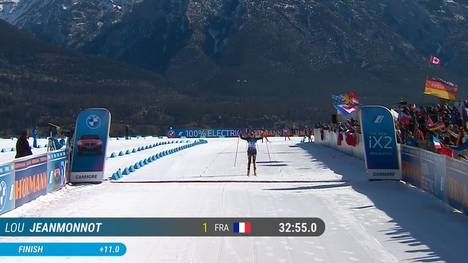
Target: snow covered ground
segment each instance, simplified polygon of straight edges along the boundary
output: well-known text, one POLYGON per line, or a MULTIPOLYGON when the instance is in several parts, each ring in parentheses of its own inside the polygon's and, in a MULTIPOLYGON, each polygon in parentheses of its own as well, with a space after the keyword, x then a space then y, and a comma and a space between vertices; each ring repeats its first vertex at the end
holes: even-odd
MULTIPOLYGON (((326 225, 325 233, 319 237, 283 238, 226 237, 212 238, 177 237, 73 238, 53 237, 43 238, 0 238, 0 242, 24 241, 51 242, 57 241, 122 242, 127 245, 127 256, 116 258, 1 258, 0 262, 350 262, 466 262, 468 258, 468 218, 454 211, 433 197, 414 188, 399 182, 367 182, 363 162, 320 145, 302 143, 296 138, 291 141, 276 138, 267 146, 259 142, 258 177, 246 177, 246 143, 241 141, 236 166, 234 166, 237 139, 208 139, 208 144, 199 145, 162 158, 117 181, 107 181, 99 185, 71 186, 38 199, 2 216, 5 217, 321 217, 326 225)), ((162 145, 157 147, 121 157, 109 158, 106 167, 106 175, 110 176, 117 169, 133 163, 159 151, 172 148, 176 145, 162 145)), ((108 153, 146 145, 162 139, 156 138, 144 138, 128 141, 111 139, 108 153)))
MULTIPOLYGON (((16 144, 17 140, 16 138, 12 138, 10 139, 0 139, 0 164, 3 163, 13 160, 16 154, 16 144)), ((32 150, 33 154, 37 154, 44 153, 47 151, 46 145, 47 147, 47 139, 38 139, 38 146, 40 146, 40 148, 33 148, 32 150)), ((33 140, 31 137, 28 141, 31 146, 33 145, 33 140)))

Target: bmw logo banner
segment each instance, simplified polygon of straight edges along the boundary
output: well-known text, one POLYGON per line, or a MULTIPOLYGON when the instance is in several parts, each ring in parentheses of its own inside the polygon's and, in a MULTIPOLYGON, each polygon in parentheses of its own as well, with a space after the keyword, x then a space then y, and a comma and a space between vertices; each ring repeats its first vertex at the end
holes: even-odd
POLYGON ((362 134, 367 172, 370 180, 375 179, 401 180, 400 161, 400 156, 396 136, 394 121, 390 110, 382 106, 362 106, 360 114, 362 134))
POLYGON ((70 180, 72 183, 89 182, 102 182, 104 173, 105 161, 105 156, 110 127, 111 115, 107 109, 97 108, 83 110, 78 116, 76 123, 73 141, 73 151, 70 180))

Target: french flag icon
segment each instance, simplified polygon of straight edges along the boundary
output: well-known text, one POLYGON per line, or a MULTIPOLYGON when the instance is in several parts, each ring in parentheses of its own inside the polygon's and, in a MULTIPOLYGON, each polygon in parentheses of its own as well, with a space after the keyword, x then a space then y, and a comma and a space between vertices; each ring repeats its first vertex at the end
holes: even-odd
POLYGON ((251 231, 251 223, 249 222, 235 222, 233 225, 234 233, 250 233, 251 231))

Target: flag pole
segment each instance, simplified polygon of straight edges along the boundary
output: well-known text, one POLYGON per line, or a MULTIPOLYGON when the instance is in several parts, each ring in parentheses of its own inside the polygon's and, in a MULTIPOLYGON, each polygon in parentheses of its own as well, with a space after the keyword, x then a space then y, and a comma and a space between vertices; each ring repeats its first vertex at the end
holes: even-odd
POLYGON ((426 94, 425 95, 426 88, 426 84, 429 78, 429 72, 431 68, 432 58, 433 57, 431 54, 427 63, 425 73, 424 90, 422 96, 422 101, 423 105, 425 104, 426 94))
POLYGON ((432 55, 431 55, 427 64, 426 69, 426 75, 425 73, 426 77, 426 81, 428 79, 429 71, 431 67, 431 65, 432 55))

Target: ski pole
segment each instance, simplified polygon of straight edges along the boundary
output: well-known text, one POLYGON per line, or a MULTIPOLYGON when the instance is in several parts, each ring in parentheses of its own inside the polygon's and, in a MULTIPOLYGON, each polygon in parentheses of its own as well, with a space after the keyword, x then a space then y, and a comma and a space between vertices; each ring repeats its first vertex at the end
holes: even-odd
POLYGON ((236 149, 235 159, 234 163, 234 167, 236 167, 237 159, 238 150, 240 138, 239 136, 238 139, 236 149))
POLYGON ((269 158, 270 163, 271 161, 271 157, 268 145, 268 142, 266 142, 266 146, 269 158))

